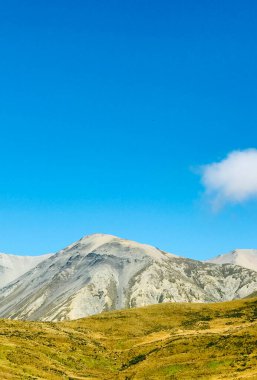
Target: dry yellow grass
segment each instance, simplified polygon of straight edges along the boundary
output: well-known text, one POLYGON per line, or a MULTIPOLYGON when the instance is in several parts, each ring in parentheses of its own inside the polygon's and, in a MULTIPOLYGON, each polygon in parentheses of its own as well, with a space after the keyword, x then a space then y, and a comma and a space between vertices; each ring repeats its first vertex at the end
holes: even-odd
POLYGON ((5 320, 0 320, 0 379, 68 379, 72 380, 85 379, 121 380, 140 379, 257 379, 257 299, 244 300, 215 304, 161 304, 143 308, 111 312, 75 321, 56 323, 24 322, 5 320))

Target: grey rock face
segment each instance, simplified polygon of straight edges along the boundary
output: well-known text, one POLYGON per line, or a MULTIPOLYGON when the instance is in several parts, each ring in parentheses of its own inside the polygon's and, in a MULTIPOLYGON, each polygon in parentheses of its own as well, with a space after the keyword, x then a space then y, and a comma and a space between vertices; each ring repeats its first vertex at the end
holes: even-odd
POLYGON ((108 235, 97 234, 86 237, 51 256, 11 283, 0 290, 0 317, 19 319, 54 321, 80 318, 107 310, 111 310, 141 306, 164 302, 215 302, 244 297, 250 294, 257 289, 257 272, 231 264, 222 265, 187 259, 172 255, 150 246, 133 242, 108 235))

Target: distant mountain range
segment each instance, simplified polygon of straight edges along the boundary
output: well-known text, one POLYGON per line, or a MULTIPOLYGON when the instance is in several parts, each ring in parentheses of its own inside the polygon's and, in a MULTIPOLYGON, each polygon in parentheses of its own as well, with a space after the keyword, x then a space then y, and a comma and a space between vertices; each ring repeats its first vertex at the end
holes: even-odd
POLYGON ((237 250, 204 262, 180 257, 160 250, 151 246, 103 234, 94 234, 83 238, 55 254, 32 257, 25 257, 12 255, 0 254, 0 271, 1 275, 0 290, 0 317, 5 318, 52 321, 74 319, 98 313, 104 311, 135 307, 165 302, 215 302, 247 297, 257 290, 257 250, 237 250))
POLYGON ((0 253, 0 288, 4 287, 7 284, 11 282, 27 272, 41 262, 45 260, 51 256, 51 254, 42 255, 38 256, 21 256, 8 254, 0 253))

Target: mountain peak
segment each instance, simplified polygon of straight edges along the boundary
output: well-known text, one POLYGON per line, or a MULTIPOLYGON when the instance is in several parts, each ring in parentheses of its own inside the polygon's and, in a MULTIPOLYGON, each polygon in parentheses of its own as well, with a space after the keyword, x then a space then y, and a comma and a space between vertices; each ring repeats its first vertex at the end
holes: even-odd
POLYGON ((110 241, 114 239, 121 239, 118 237, 113 235, 101 233, 93 233, 95 234, 86 235, 82 237, 79 241, 85 243, 86 243, 89 241, 96 241, 94 242, 104 243, 110 241))
POLYGON ((81 238, 82 239, 94 238, 94 239, 107 237, 114 238, 118 238, 120 237, 111 234, 101 233, 95 233, 87 235, 86 235, 81 238))
POLYGON ((209 260, 206 261, 209 262, 217 264, 232 264, 241 266, 248 269, 255 270, 257 271, 257 250, 253 249, 235 249, 229 253, 220 255, 209 260))
POLYGON ((159 261, 165 259, 167 255, 177 257, 176 255, 164 253, 164 252, 153 246, 122 238, 112 235, 100 233, 94 233, 96 234, 87 235, 60 251, 63 255, 66 252, 71 253, 80 252, 80 254, 85 255, 92 253, 122 257, 141 256, 147 256, 155 260, 159 261))

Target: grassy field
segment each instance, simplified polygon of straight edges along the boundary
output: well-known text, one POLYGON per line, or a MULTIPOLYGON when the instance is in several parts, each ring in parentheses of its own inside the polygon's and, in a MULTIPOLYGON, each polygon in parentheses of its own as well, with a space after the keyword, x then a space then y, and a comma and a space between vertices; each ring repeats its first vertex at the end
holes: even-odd
POLYGON ((0 320, 0 379, 73 379, 108 379, 112 380, 147 379, 257 379, 257 298, 244 300, 215 304, 161 304, 143 308, 105 313, 92 317, 69 322, 53 323, 25 322, 6 320, 0 320))

